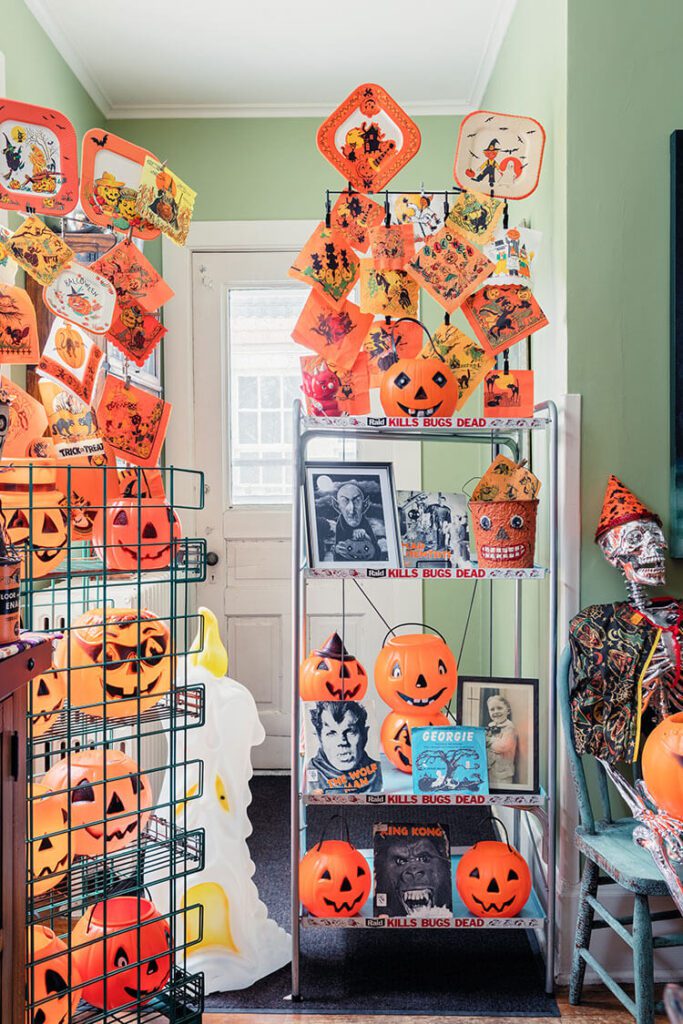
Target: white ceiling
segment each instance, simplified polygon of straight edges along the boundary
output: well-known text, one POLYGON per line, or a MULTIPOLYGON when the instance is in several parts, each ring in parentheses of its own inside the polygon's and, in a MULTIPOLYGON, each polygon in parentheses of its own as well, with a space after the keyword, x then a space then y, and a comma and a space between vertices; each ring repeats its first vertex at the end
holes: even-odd
POLYGON ((107 118, 182 117, 326 116, 356 85, 368 80, 380 84, 413 114, 462 113, 478 108, 517 0, 367 0, 348 3, 325 0, 164 0, 117 0, 113 5, 90 0, 25 0, 26 4, 107 118))

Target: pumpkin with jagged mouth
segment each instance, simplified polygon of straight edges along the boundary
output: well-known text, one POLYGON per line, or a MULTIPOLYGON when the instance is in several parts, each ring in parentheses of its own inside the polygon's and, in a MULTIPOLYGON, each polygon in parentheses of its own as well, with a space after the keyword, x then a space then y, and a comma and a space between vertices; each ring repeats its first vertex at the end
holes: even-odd
POLYGON ((97 717, 120 718, 136 715, 154 706, 169 689, 173 657, 170 633, 167 625, 153 613, 144 609, 106 608, 106 615, 102 609, 91 610, 77 618, 57 646, 54 665, 61 670, 68 670, 70 706, 81 708, 84 713, 97 717))
POLYGON ((347 652, 339 635, 335 632, 327 639, 322 647, 314 651, 302 662, 300 672, 300 695, 302 700, 318 701, 343 700, 360 700, 366 695, 368 682, 366 670, 355 657, 347 652))
POLYGON ((456 884, 459 895, 471 913, 481 917, 516 917, 521 913, 531 893, 532 883, 528 865, 520 853, 507 843, 494 840, 476 842, 460 859, 456 872, 456 884))
POLYGON ((362 853, 349 842, 340 840, 322 840, 302 857, 299 867, 300 897, 309 914, 320 917, 351 917, 359 914, 370 893, 372 882, 372 872, 362 853))
POLYGON ((105 560, 108 568, 132 571, 138 568, 149 570, 164 568, 169 566, 182 535, 180 522, 176 512, 165 502, 153 497, 132 496, 121 498, 98 514, 93 527, 93 544, 99 556, 105 560))
POLYGON ((380 733, 380 739, 383 751, 391 763, 399 770, 406 773, 412 773, 412 746, 411 729, 426 726, 448 725, 449 720, 445 714, 437 713, 426 718, 419 715, 409 715, 392 711, 386 717, 383 722, 380 733))
POLYGON ((387 638, 375 662, 375 682, 379 696, 396 712, 426 718, 436 713, 452 699, 457 683, 457 669, 455 657, 441 636, 427 634, 411 634, 387 638))
POLYGON ((1 499, 6 521, 7 532, 12 543, 22 556, 24 567, 26 563, 26 551, 30 549, 30 571, 33 578, 40 578, 57 569, 66 557, 68 533, 66 516, 60 504, 65 498, 56 490, 49 495, 34 493, 31 497, 31 508, 26 494, 20 496, 2 494, 1 499))
POLYGON ((29 711, 30 715, 30 731, 33 738, 44 734, 56 723, 66 698, 66 680, 63 673, 53 670, 33 677, 30 684, 31 692, 29 711))
POLYGON ((64 791, 69 807, 69 822, 72 829, 74 853, 84 856, 94 856, 122 849, 135 841, 144 828, 149 817, 152 795, 149 781, 133 760, 120 750, 86 750, 74 752, 54 765, 44 776, 42 783, 57 794, 64 791))
POLYGON ((27 942, 30 961, 26 971, 26 991, 27 1005, 24 1024, 66 1024, 72 1020, 81 997, 81 975, 71 960, 66 944, 50 929, 43 925, 32 925, 27 942))
POLYGON ((29 832, 30 844, 27 854, 27 865, 30 894, 35 897, 49 891, 57 885, 65 875, 74 852, 68 841, 67 824, 66 797, 53 794, 47 786, 35 783, 29 787, 29 832))

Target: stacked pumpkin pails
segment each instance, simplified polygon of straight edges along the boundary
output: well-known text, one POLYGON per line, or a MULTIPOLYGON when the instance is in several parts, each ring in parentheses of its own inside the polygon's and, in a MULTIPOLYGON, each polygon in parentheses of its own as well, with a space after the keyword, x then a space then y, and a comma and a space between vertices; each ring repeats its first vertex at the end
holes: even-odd
POLYGON ((201 779, 201 761, 188 761, 183 740, 186 729, 203 724, 203 690, 176 684, 176 658, 187 653, 196 626, 189 624, 190 586, 202 578, 205 560, 202 543, 184 539, 176 508, 179 488, 202 504, 202 474, 159 467, 171 408, 161 397, 136 384, 129 365, 144 366, 167 332, 156 313, 174 294, 136 242, 166 234, 181 245, 189 229, 194 192, 153 155, 109 132, 92 129, 83 137, 80 168, 75 128, 60 111, 2 99, 7 145, 0 154, 0 208, 23 218, 16 231, 0 228, 0 364, 33 366, 26 389, 4 375, 0 380, 0 560, 3 577, 19 575, 19 611, 0 642, 15 640, 19 625, 55 639, 52 669, 32 679, 28 689, 28 775, 26 1021, 35 1024, 84 1024, 147 1019, 147 1013, 198 1024, 203 1010, 203 978, 186 970, 184 913, 202 914, 196 906, 179 909, 177 880, 202 867, 203 833, 186 829, 185 801, 176 800, 175 781, 162 801, 164 775, 191 770, 201 779), (79 201, 90 222, 86 238, 101 254, 94 264, 80 262, 72 236, 42 219, 69 216, 79 201), (145 886, 169 886, 163 914, 146 896, 145 886), (38 323, 34 301, 49 312, 50 329, 41 334, 38 323), (19 270, 32 280, 29 290, 14 283, 19 270))

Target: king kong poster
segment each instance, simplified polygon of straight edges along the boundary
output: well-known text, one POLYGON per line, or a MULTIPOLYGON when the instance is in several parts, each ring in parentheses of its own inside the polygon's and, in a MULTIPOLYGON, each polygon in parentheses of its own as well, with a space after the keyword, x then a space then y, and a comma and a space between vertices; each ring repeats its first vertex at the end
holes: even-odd
POLYGON ((405 917, 437 917, 449 915, 452 910, 452 890, 450 852, 447 830, 439 823, 397 824, 375 824, 374 829, 374 860, 375 882, 374 916, 405 917))

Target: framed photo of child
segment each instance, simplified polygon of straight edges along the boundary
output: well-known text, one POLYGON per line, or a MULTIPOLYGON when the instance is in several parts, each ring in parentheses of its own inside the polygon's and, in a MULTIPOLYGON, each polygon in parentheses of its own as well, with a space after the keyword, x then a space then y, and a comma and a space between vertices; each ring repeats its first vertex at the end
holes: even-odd
POLYGON ((539 680, 530 678, 459 677, 457 719, 459 725, 481 727, 485 730, 486 748, 490 793, 525 793, 534 794, 539 792, 539 680))
POLYGON ((305 495, 309 561, 311 568, 363 569, 370 568, 384 569, 401 567, 401 548, 397 509, 391 463, 329 462, 307 462, 305 468, 305 495))

